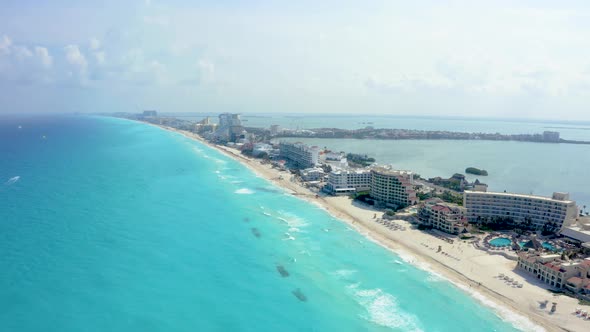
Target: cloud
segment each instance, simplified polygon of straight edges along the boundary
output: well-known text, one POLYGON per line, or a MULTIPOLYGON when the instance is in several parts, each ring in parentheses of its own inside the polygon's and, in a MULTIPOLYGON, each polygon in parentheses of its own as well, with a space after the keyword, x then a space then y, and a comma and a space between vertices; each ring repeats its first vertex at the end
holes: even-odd
POLYGON ((196 64, 196 72, 193 70, 187 72, 188 76, 186 74, 184 78, 177 81, 177 84, 185 86, 197 86, 201 85, 205 83, 213 83, 215 75, 215 65, 211 62, 207 60, 203 59, 199 59, 196 64))
POLYGON ((12 51, 17 59, 20 61, 24 61, 24 60, 33 56, 33 53, 25 46, 14 46, 12 49, 12 51))
POLYGON ((0 54, 6 54, 10 53, 10 50, 12 43, 11 39, 8 36, 4 35, 0 38, 0 54))
POLYGON ((197 65, 201 79, 201 80, 205 80, 209 81, 213 79, 215 72, 215 68, 214 64, 206 60, 202 59, 198 61, 197 65))
POLYGON ((47 48, 40 46, 36 46, 32 48, 28 46, 17 44, 13 44, 12 40, 7 36, 3 36, 0 40, 0 81, 4 81, 21 85, 28 85, 38 83, 48 83, 53 81, 52 73, 47 70, 53 65, 53 60, 47 48))
POLYGON ((96 38, 92 38, 90 41, 90 49, 95 51, 101 48, 101 42, 96 38))
POLYGON ((35 52, 36 56, 40 59, 41 64, 46 68, 50 68, 51 67, 53 63, 53 59, 51 55, 49 53, 48 49, 44 47, 36 46, 35 48, 35 52))
POLYGON ((69 64, 77 68, 81 72, 85 72, 88 66, 88 63, 85 57, 81 52, 77 45, 69 45, 64 48, 66 52, 66 59, 69 64))
POLYGON ((99 52, 95 52, 94 54, 97 64, 102 65, 106 64, 105 63, 105 52, 101 51, 99 52))

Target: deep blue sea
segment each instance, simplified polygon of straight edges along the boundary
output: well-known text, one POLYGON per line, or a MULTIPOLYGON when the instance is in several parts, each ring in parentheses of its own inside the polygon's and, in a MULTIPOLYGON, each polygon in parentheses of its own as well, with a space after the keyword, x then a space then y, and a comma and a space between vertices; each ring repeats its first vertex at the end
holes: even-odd
POLYGON ((490 308, 437 275, 412 265, 406 259, 384 249, 332 217, 320 208, 286 194, 236 162, 199 143, 152 126, 114 118, 50 116, 0 118, 0 319, 0 331, 127 331, 510 331, 535 328, 529 322, 500 309, 490 308))

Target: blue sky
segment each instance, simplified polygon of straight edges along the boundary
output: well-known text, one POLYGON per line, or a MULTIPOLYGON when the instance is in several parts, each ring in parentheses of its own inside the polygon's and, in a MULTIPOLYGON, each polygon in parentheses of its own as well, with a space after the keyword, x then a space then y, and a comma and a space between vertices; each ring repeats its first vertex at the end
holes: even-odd
POLYGON ((572 120, 590 120, 590 6, 586 1, 476 1, 263 1, 228 0, 214 1, 104 1, 100 3, 62 0, 47 2, 3 0, 0 14, 0 112, 78 111, 83 112, 157 110, 172 112, 214 112, 357 113, 509 117, 572 120))

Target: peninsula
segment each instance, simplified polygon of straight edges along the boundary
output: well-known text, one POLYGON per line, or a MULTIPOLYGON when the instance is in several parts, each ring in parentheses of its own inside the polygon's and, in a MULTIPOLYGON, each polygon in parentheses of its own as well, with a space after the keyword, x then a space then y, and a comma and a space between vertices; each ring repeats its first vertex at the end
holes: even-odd
POLYGON ((512 134, 490 133, 474 133, 447 131, 417 130, 413 129, 377 129, 369 126, 361 129, 320 128, 305 130, 284 130, 278 133, 277 137, 295 137, 318 138, 342 138, 365 139, 402 140, 479 140, 502 141, 515 141, 545 143, 590 144, 590 141, 567 140, 560 138, 560 133, 555 131, 547 131, 537 134, 512 134))

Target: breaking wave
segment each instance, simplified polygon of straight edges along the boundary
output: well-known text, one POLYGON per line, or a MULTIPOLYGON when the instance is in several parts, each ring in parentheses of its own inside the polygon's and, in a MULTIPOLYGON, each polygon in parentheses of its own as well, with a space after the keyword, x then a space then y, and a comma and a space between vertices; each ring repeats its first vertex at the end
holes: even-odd
POLYGON ((377 324, 385 327, 398 329, 406 331, 421 331, 419 319, 415 316, 402 310, 399 306, 394 296, 379 289, 359 289, 359 283, 348 286, 348 288, 353 291, 353 295, 355 300, 366 309, 367 313, 364 318, 377 324))
POLYGON ((13 177, 9 179, 8 180, 8 181, 4 184, 9 185, 16 183, 20 178, 20 176, 17 176, 13 177))
POLYGON ((247 188, 242 188, 240 189, 239 189, 235 191, 234 192, 234 193, 239 194, 253 194, 256 192, 252 190, 247 188))

